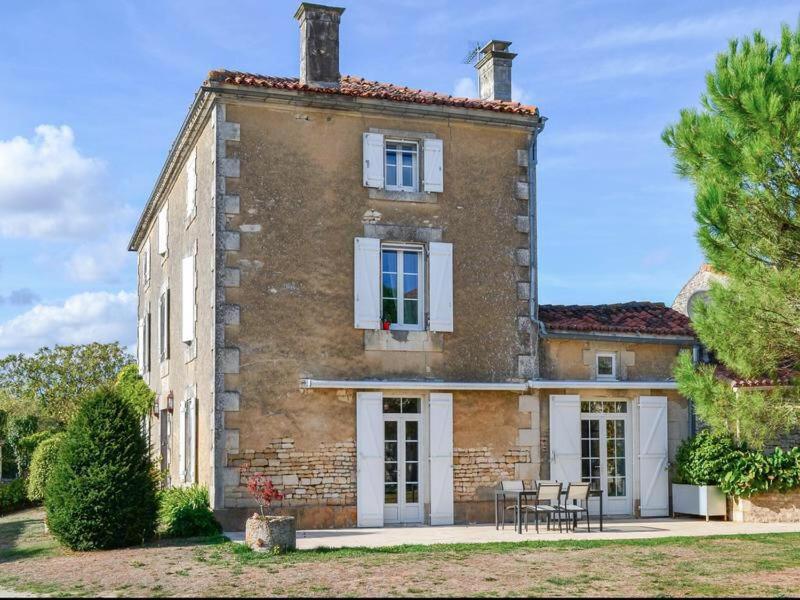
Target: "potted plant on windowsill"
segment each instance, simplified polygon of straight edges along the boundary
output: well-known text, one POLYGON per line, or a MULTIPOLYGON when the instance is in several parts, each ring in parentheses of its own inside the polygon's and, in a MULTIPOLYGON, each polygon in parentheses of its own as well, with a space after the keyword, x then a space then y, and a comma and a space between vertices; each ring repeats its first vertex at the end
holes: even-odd
POLYGON ((248 490, 259 506, 259 513, 254 513, 246 522, 245 542, 252 549, 256 551, 284 552, 296 549, 296 535, 295 518, 290 516, 279 516, 269 514, 271 502, 283 499, 283 495, 274 486, 270 478, 262 473, 255 473, 248 478, 247 486, 248 490))
POLYGON ((384 316, 381 323, 383 331, 389 331, 391 326, 391 322, 389 318, 385 316, 384 316))
POLYGON ((672 486, 673 516, 677 514, 685 514, 703 516, 708 520, 711 516, 727 516, 727 495, 720 489, 719 485, 725 473, 729 471, 730 460, 738 453, 735 444, 727 437, 713 434, 710 430, 703 430, 695 436, 684 441, 678 449, 676 457, 676 470, 672 486))

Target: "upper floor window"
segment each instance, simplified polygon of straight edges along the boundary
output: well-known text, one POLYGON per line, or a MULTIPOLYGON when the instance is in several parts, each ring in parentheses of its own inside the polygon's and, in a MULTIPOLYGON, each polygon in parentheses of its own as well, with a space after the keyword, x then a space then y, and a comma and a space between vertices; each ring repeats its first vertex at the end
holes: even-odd
POLYGON ((386 245, 382 247, 382 319, 390 323, 392 329, 411 330, 419 330, 424 328, 423 298, 422 290, 423 256, 422 247, 386 245))
POLYGON ((397 191, 418 192, 418 144, 415 142, 387 141, 385 147, 385 189, 397 191))
POLYGON ((616 353, 606 353, 598 352, 596 355, 596 367, 597 379, 608 380, 613 380, 617 379, 616 353))
POLYGON ((170 314, 170 295, 168 286, 164 285, 159 296, 158 309, 159 334, 158 338, 159 342, 159 357, 162 362, 169 358, 170 332, 170 326, 169 322, 170 314))

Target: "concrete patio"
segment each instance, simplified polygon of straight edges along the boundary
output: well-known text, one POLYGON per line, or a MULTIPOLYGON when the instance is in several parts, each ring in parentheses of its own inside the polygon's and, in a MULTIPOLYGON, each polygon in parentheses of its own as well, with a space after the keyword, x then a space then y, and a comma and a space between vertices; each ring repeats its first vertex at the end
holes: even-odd
MULTIPOLYGON (((429 527, 424 526, 314 530, 302 530, 297 533, 297 549, 311 549, 322 546, 336 548, 361 546, 366 547, 392 546, 406 544, 437 544, 536 541, 620 539, 637 539, 673 537, 800 532, 800 523, 737 523, 714 520, 707 522, 703 519, 683 518, 662 518, 658 519, 606 519, 602 533, 593 525, 591 533, 587 533, 583 525, 575 532, 546 531, 543 527, 538 535, 531 524, 530 531, 518 535, 510 524, 503 530, 495 530, 494 525, 484 524, 429 527)), ((244 532, 227 532, 224 534, 234 541, 244 543, 244 532)))

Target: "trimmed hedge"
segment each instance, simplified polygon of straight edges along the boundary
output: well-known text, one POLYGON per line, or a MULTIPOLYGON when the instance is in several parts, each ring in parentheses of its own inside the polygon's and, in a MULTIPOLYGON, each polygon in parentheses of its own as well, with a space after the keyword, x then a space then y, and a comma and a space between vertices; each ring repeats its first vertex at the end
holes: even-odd
POLYGON ((163 490, 159 495, 159 531, 163 537, 186 537, 207 536, 221 533, 222 529, 220 524, 216 520, 210 506, 208 491, 205 487, 194 485, 187 487, 176 487, 163 490))
POLYGON ((30 505, 27 495, 27 483, 25 478, 19 478, 6 483, 0 484, 0 515, 4 515, 11 512, 22 509, 30 505))
POLYGON ((31 501, 40 502, 44 500, 46 485, 58 456, 60 445, 64 438, 64 433, 58 433, 40 442, 34 451, 31 459, 27 490, 28 497, 31 501))
POLYGON ((145 440, 142 434, 139 420, 130 404, 111 387, 98 389, 84 400, 68 427, 45 490, 45 504, 49 526, 56 539, 73 550, 105 549, 140 544, 154 535, 157 513, 156 486, 145 440))

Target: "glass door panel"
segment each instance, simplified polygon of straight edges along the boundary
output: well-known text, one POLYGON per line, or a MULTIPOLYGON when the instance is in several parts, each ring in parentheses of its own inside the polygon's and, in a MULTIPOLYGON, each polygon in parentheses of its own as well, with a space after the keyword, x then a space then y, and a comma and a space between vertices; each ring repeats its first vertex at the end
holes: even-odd
POLYGON ((384 400, 384 450, 385 482, 384 519, 386 523, 422 522, 421 461, 421 424, 420 398, 386 398, 384 400))
MULTIPOLYGON (((632 513, 628 467, 628 414, 626 401, 582 401, 581 432, 581 474, 582 480, 590 483, 593 489, 602 489, 604 493, 604 512, 608 514, 628 514, 632 513)), ((597 501, 590 503, 590 510, 597 510, 597 501)))

